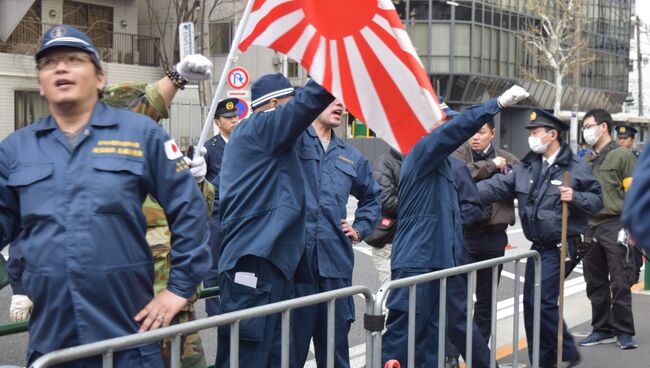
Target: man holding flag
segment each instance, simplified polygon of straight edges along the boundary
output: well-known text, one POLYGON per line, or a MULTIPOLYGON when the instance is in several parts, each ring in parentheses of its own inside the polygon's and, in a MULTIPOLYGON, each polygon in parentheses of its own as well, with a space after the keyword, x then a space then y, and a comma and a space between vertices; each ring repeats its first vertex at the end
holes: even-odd
MULTIPOLYGON (((218 267, 221 296, 220 314, 286 300, 293 296, 295 274, 305 249, 305 206, 304 179, 295 145, 296 141, 315 119, 335 98, 312 80, 296 94, 288 79, 279 74, 260 77, 251 87, 253 115, 234 130, 224 151, 220 182, 220 210, 224 238, 218 267)), ((280 361, 280 319, 278 314, 240 321, 240 367, 278 366, 280 361)), ((229 326, 219 329, 220 334, 215 367, 230 367, 229 326)))

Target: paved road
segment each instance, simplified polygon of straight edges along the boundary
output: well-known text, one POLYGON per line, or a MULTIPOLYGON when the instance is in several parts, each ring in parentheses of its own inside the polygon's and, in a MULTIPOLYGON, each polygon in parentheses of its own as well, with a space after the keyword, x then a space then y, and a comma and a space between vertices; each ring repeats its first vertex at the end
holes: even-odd
MULTIPOLYGON (((513 265, 505 265, 498 294, 498 318, 500 322, 499 332, 504 331, 504 337, 498 340, 499 346, 508 342, 510 337, 505 333, 509 330, 500 326, 509 326, 512 322, 513 307, 514 303, 513 295, 515 278, 513 265)), ((579 316, 573 325, 588 321, 590 309, 584 298, 584 282, 580 265, 567 281, 566 287, 567 303, 566 310, 572 311, 579 316)), ((366 285, 372 291, 378 290, 379 284, 377 274, 371 259, 371 248, 364 243, 355 247, 355 269, 352 283, 366 285)), ((365 362, 365 335, 362 325, 364 308, 362 297, 355 297, 356 313, 356 321, 353 325, 349 336, 350 346, 350 356, 353 367, 362 367, 365 362)), ((18 335, 0 338, 0 366, 4 364, 13 364, 24 365, 27 339, 26 333, 18 335)), ((521 228, 517 225, 508 230, 509 239, 514 251, 529 248, 530 244, 524 237, 521 228)), ((213 361, 216 348, 216 330, 208 330, 201 333, 209 362, 213 361)), ((11 295, 10 287, 0 290, 0 323, 8 323, 8 312, 11 295)), ((350 201, 348 208, 348 217, 352 218, 355 207, 354 201, 350 201)), ((203 303, 199 302, 196 307, 199 312, 199 318, 205 317, 203 303)), ((524 268, 522 264, 519 280, 523 290, 523 272, 524 268)), ((306 367, 316 367, 313 360, 307 363, 306 367)), ((2 253, 6 256, 6 248, 2 253)), ((519 337, 525 337, 522 332, 519 337)))

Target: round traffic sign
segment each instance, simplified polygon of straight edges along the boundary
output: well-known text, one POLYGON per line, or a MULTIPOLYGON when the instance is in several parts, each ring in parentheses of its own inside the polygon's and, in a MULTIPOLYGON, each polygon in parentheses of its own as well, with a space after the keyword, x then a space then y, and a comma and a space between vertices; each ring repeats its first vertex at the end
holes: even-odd
POLYGON ((238 119, 242 119, 247 117, 249 113, 250 109, 248 104, 245 100, 239 99, 238 98, 238 102, 235 107, 236 107, 238 119))
POLYGON ((234 89, 241 89, 245 88, 249 81, 249 76, 247 72, 244 68, 240 67, 236 67, 231 69, 228 75, 228 82, 230 86, 234 89))

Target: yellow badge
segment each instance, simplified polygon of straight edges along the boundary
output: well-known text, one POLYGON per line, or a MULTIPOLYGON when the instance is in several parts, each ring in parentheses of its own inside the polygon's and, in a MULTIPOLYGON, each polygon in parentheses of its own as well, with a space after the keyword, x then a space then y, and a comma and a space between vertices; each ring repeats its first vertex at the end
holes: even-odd
POLYGON ((631 185, 632 185, 633 179, 632 177, 628 177, 623 180, 623 185, 624 191, 628 191, 631 185))
POLYGON ((350 159, 342 155, 339 155, 339 159, 352 165, 354 165, 354 162, 350 159))
POLYGON ((529 116, 530 121, 535 121, 537 119, 537 115, 535 111, 534 111, 530 113, 530 118, 529 116))
POLYGON ((226 110, 233 110, 234 108, 234 104, 232 102, 228 102, 226 105, 226 110))
POLYGON ((624 134, 626 132, 626 128, 624 127, 620 127, 619 129, 619 133, 622 134, 624 134))

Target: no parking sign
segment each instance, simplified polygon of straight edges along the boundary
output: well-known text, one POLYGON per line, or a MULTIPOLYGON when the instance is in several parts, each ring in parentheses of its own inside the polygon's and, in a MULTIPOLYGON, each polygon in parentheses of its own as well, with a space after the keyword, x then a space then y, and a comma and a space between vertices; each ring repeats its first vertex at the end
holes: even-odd
POLYGON ((245 118, 249 115, 250 109, 248 102, 242 99, 238 99, 239 102, 236 105, 237 115, 240 120, 245 118))

